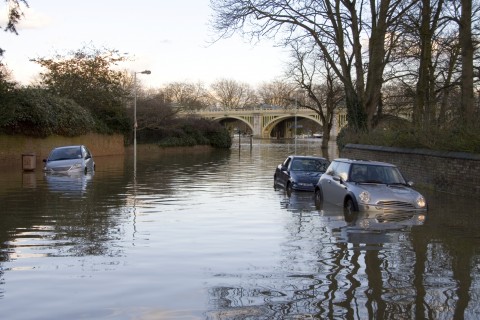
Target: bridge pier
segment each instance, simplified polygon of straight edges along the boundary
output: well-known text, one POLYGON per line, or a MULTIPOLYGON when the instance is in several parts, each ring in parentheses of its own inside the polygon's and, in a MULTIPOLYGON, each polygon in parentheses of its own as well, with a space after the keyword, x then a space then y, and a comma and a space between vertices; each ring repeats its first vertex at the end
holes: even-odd
POLYGON ((264 138, 263 135, 263 118, 261 113, 253 113, 253 137, 256 138, 264 138))

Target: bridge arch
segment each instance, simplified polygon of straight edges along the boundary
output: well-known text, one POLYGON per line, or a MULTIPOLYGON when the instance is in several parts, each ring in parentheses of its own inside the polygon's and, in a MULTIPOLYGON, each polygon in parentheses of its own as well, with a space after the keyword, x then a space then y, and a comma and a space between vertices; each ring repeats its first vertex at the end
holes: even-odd
POLYGON ((262 128, 262 137, 265 138, 269 138, 271 135, 272 130, 276 127, 282 122, 288 119, 292 119, 296 117, 298 118, 311 120, 312 121, 320 125, 321 126, 323 126, 321 121, 320 120, 320 116, 317 114, 313 115, 297 114, 298 115, 292 114, 287 114, 289 115, 284 115, 275 117, 271 119, 266 119, 262 128))
POLYGON ((251 117, 252 119, 244 119, 250 117, 241 116, 225 115, 223 116, 219 116, 210 118, 214 121, 219 122, 220 122, 223 120, 232 119, 237 120, 247 125, 251 131, 252 132, 254 132, 253 121, 253 116, 251 117), (250 122, 248 121, 251 120, 250 122))

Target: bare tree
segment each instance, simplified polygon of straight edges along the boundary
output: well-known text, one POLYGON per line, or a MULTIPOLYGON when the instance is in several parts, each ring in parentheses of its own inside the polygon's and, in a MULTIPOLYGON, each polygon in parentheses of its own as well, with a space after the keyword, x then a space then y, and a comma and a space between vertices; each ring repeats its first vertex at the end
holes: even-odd
POLYGON ((435 92, 436 86, 433 61, 433 44, 435 40, 435 35, 438 31, 439 24, 442 17, 442 11, 444 0, 437 1, 436 6, 432 5, 431 0, 422 0, 420 6, 420 20, 418 24, 418 31, 420 47, 419 54, 419 60, 418 77, 416 89, 416 95, 413 116, 414 124, 426 126, 430 126, 435 117, 436 96, 435 92))
POLYGON ((170 102, 174 107, 183 111, 193 111, 203 109, 207 106, 207 101, 208 95, 207 91, 202 83, 176 82, 166 85, 163 91, 165 95, 166 100, 170 102))
POLYGON ((474 66, 473 62, 474 52, 474 47, 472 35, 472 0, 461 0, 461 14, 459 24, 459 35, 462 60, 461 93, 461 111, 463 121, 469 124, 473 123, 475 113, 474 110, 474 94, 473 90, 474 66))
POLYGON ((437 41, 441 50, 436 52, 436 65, 438 68, 436 76, 436 91, 439 98, 439 109, 437 115, 437 125, 444 128, 449 126, 452 121, 451 115, 454 114, 459 107, 459 102, 460 100, 458 96, 460 93, 458 86, 460 79, 459 65, 460 51, 460 47, 457 35, 456 33, 447 35, 442 39, 437 39, 437 41))
MULTIPOLYGON (((409 14, 403 23, 401 30, 401 42, 397 49, 395 60, 400 61, 404 68, 401 72, 397 65, 395 78, 403 77, 404 86, 412 85, 413 109, 413 119, 417 128, 428 128, 434 126, 448 126, 454 121, 462 120, 464 112, 461 104, 469 95, 460 92, 465 85, 471 84, 473 88, 469 88, 471 105, 473 109, 473 90, 474 50, 470 54, 468 70, 470 81, 463 81, 462 76, 463 61, 462 56, 462 46, 460 37, 461 13, 462 9, 460 1, 428 0, 421 0, 418 4, 418 11, 422 14, 409 14)), ((478 1, 475 8, 470 8, 471 16, 478 16, 478 1)), ((468 38, 473 39, 471 32, 468 38)), ((472 114, 474 110, 471 110, 470 119, 472 114)))
MULTIPOLYGON (((28 4, 26 0, 4 0, 7 4, 8 10, 8 17, 7 24, 3 30, 17 34, 18 34, 16 27, 17 24, 19 23, 23 16, 22 5, 28 7, 28 4)), ((0 48, 0 57, 4 54, 4 49, 0 48)))
POLYGON ((296 103, 300 103, 301 107, 305 107, 314 111, 319 115, 322 125, 323 134, 322 147, 324 149, 328 148, 334 117, 335 110, 340 103, 344 101, 344 92, 336 75, 329 64, 322 58, 321 53, 315 51, 315 46, 309 50, 305 50, 306 46, 301 43, 296 43, 292 48, 292 62, 288 71, 289 76, 296 84, 297 88, 306 93, 307 99, 296 99, 296 103))
POLYGON ((397 43, 398 37, 395 32, 401 17, 419 0, 383 0, 375 1, 359 0, 308 0, 300 1, 278 0, 211 0, 211 5, 215 12, 213 27, 225 38, 237 32, 259 39, 263 37, 281 37, 282 41, 287 44, 301 40, 309 40, 317 46, 330 67, 344 86, 349 125, 359 129, 368 129, 372 127, 374 116, 380 103, 384 69, 389 62, 390 53, 397 43), (363 37, 368 38, 368 46, 364 48, 363 37))
POLYGON ((244 109, 252 106, 257 103, 257 99, 256 95, 254 91, 248 84, 244 83, 240 83, 234 80, 228 79, 220 79, 213 83, 211 86, 213 99, 223 108, 226 110, 237 109, 244 109))
POLYGON ((297 87, 286 81, 276 80, 268 83, 262 83, 257 90, 257 94, 261 102, 269 105, 281 107, 285 109, 291 107, 291 94, 297 87))
POLYGON ((153 94, 146 93, 141 95, 137 102, 137 116, 138 130, 140 131, 148 129, 151 130, 158 130, 168 128, 172 121, 176 116, 177 111, 173 109, 169 103, 167 103, 161 93, 153 94))

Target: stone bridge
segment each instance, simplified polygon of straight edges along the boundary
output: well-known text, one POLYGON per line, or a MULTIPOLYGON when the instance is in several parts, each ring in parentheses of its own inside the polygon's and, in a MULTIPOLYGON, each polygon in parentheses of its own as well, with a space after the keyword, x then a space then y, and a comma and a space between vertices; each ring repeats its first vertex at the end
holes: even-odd
MULTIPOLYGON (((263 109, 241 110, 204 110, 196 112, 183 112, 179 114, 185 116, 194 115, 220 122, 233 121, 237 120, 246 124, 249 128, 255 138, 285 137, 283 138, 294 137, 291 128, 294 128, 294 124, 295 118, 300 119, 308 119, 322 125, 319 115, 315 112, 307 108, 289 109, 263 109)), ((346 113, 342 111, 335 114, 331 134, 332 138, 335 138, 342 127, 346 125, 346 113)))

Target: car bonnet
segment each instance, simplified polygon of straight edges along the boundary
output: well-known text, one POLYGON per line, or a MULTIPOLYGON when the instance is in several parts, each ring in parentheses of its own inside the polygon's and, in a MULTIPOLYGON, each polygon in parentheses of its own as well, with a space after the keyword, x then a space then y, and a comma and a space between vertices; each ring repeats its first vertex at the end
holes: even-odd
POLYGON ((293 178, 299 181, 309 182, 316 183, 319 179, 322 174, 321 172, 305 172, 302 171, 298 172, 292 172, 291 174, 292 178, 293 178))
POLYGON ((392 200, 405 201, 410 202, 415 200, 419 193, 407 186, 392 185, 382 184, 357 184, 356 186, 358 189, 368 191, 372 200, 392 200))
POLYGON ((68 168, 75 164, 82 164, 82 159, 66 159, 64 160, 53 160, 47 161, 45 167, 47 168, 45 169, 62 168, 68 168))

